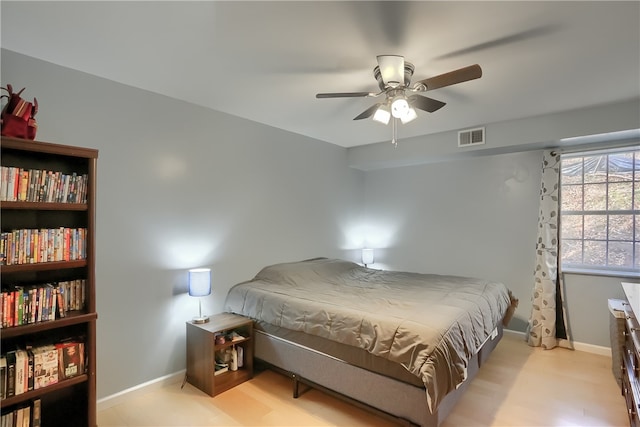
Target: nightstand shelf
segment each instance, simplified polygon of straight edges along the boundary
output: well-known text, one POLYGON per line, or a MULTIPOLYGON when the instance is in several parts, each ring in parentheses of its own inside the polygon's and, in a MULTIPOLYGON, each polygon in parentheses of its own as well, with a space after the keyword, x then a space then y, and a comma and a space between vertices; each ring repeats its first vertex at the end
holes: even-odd
POLYGON ((227 313, 223 313, 212 316, 209 322, 202 324, 195 324, 187 321, 187 369, 186 380, 193 385, 211 396, 215 396, 253 377, 253 320, 244 317, 227 313), (242 356, 239 360, 238 369, 234 371, 230 370, 216 375, 215 370, 216 357, 234 346, 242 356), (228 338, 233 331, 242 337, 233 341, 228 338), (216 344, 216 336, 226 336, 225 342, 216 344))

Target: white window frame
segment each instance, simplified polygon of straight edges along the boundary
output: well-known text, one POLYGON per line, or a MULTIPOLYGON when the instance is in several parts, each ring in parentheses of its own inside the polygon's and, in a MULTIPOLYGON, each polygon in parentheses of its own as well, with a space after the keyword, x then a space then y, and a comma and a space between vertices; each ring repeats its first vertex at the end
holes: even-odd
POLYGON ((581 183, 563 184, 562 173, 560 179, 560 257, 563 271, 592 274, 631 276, 637 276, 640 272, 640 221, 640 193, 640 169, 639 165, 640 159, 640 145, 614 149, 584 151, 561 154, 561 168, 565 160, 598 155, 606 155, 632 152, 636 154, 632 167, 632 208, 619 210, 609 209, 608 199, 610 184, 615 182, 608 179, 609 164, 607 156, 607 178, 600 183, 606 183, 606 194, 605 209, 597 210, 585 210, 585 184, 591 184, 585 181, 585 173, 583 167, 581 183), (609 265, 609 245, 616 242, 632 242, 632 267, 626 267, 615 265, 609 265), (610 223, 611 215, 633 215, 632 230, 632 240, 610 239, 611 231, 610 223), (585 229, 584 224, 585 216, 606 216, 607 227, 606 232, 606 237, 597 239, 593 238, 585 238, 585 229), (571 186, 582 186, 582 205, 580 210, 562 210, 562 191, 571 186), (590 242, 604 242, 606 246, 604 255, 605 265, 584 264, 585 251, 585 244, 590 242), (568 221, 567 216, 581 217, 582 225, 581 230, 582 234, 580 238, 563 238, 563 222, 568 221), (563 256, 563 246, 568 246, 569 241, 581 245, 582 262, 578 263, 565 260, 563 256))

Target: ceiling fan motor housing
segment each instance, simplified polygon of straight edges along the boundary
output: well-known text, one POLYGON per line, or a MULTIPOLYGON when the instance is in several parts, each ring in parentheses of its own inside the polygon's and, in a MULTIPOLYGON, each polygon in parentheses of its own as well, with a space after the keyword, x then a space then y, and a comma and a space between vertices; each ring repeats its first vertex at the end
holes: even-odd
MULTIPOLYGON (((404 64, 404 88, 409 86, 415 69, 414 65, 410 63, 405 61, 404 64)), ((381 90, 384 91, 390 88, 390 86, 386 85, 382 77, 382 74, 379 66, 376 66, 373 71, 375 79, 376 79, 381 90)))

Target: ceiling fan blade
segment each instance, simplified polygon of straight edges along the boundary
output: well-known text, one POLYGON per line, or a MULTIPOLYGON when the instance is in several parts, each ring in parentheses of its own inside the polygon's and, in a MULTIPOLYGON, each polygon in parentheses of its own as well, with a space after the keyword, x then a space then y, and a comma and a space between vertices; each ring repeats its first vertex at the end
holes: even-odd
POLYGON ((372 116, 378 108, 382 105, 381 103, 377 103, 372 106, 353 119, 354 120, 359 120, 368 118, 372 116))
POLYGON ((333 98, 354 97, 362 97, 373 96, 375 95, 369 92, 348 92, 346 93, 320 93, 316 94, 316 98, 333 98))
POLYGON ((444 102, 430 98, 419 95, 411 95, 408 99, 409 104, 416 108, 429 112, 434 112, 438 110, 446 105, 444 102))
POLYGON ((405 80, 405 64, 404 57, 396 55, 379 55, 377 58, 378 65, 382 79, 385 85, 394 88, 400 85, 403 85, 405 80))
POLYGON ((446 73, 419 81, 418 84, 422 84, 426 86, 426 90, 432 90, 460 83, 482 77, 482 70, 478 63, 470 66, 466 67, 446 73))

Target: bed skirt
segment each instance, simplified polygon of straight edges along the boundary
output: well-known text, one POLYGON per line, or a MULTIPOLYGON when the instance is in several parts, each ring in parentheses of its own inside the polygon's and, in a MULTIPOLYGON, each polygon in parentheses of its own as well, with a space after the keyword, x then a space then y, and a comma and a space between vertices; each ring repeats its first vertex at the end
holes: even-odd
POLYGON ((500 325, 469 362, 466 379, 456 390, 446 395, 433 415, 428 408, 425 389, 349 364, 339 359, 312 349, 258 330, 255 331, 255 358, 275 367, 308 384, 316 384, 331 391, 339 396, 344 396, 364 406, 386 414, 402 424, 429 427, 438 427, 450 412, 482 365, 502 337, 502 327, 500 325))

